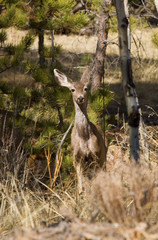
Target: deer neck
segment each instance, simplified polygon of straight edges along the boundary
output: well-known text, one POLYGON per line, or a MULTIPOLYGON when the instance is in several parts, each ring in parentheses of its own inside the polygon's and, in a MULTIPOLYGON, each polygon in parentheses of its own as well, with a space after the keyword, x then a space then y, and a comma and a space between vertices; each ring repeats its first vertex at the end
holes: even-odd
POLYGON ((75 103, 75 122, 74 126, 78 133, 78 134, 81 138, 88 139, 89 139, 90 135, 90 124, 87 113, 87 104, 77 105, 79 104, 75 103))

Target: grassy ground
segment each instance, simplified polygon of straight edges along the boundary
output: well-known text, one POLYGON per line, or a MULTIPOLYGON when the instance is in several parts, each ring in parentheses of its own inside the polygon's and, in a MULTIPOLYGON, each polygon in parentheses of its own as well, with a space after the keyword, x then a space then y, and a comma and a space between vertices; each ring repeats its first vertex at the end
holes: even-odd
MULTIPOLYGON (((36 175, 31 174, 25 165, 25 161, 28 156, 23 152, 20 142, 18 148, 14 149, 11 141, 7 145, 8 138, 3 138, 6 144, 5 148, 1 149, 1 161, 4 167, 0 169, 1 176, 4 176, 0 184, 0 237, 3 239, 69 239, 122 239, 127 239, 131 240, 138 239, 158 239, 158 216, 157 212, 158 202, 158 126, 158 106, 157 102, 158 82, 158 70, 157 66, 158 58, 158 51, 151 42, 152 29, 146 30, 135 30, 133 33, 132 48, 134 81, 135 81, 140 102, 146 126, 147 135, 145 139, 149 146, 148 155, 148 159, 142 140, 141 143, 141 158, 139 166, 129 162, 128 137, 128 130, 125 123, 122 121, 125 108, 121 89, 119 65, 118 48, 116 44, 109 44, 107 50, 107 55, 105 81, 115 93, 115 98, 108 107, 107 111, 109 115, 120 113, 121 119, 117 119, 118 126, 118 131, 107 131, 107 136, 112 139, 108 152, 106 172, 100 172, 92 182, 85 181, 85 192, 81 197, 77 196, 76 187, 76 176, 73 170, 70 179, 65 182, 59 174, 58 184, 52 189, 37 178, 36 175), (8 153, 12 154, 10 158, 19 160, 13 163, 14 169, 14 175, 10 174, 12 166, 8 164, 8 153), (30 181, 34 183, 28 187, 25 183, 30 181), (21 182, 17 181, 20 173, 21 182)), ((66 67, 69 67, 70 75, 79 78, 75 71, 76 67, 83 67, 90 62, 95 52, 97 37, 75 36, 55 36, 56 43, 62 45, 63 51, 58 60, 66 67)), ((6 81, 10 84, 22 84, 27 86, 32 83, 32 79, 27 76, 20 75, 20 72, 14 73, 11 71, 1 74, 1 79, 6 81)), ((18 42, 25 33, 9 29, 9 42, 13 39, 18 42)), ((37 58, 37 39, 32 48, 31 56, 37 58)), ((117 34, 109 34, 109 40, 117 42, 117 34)), ((49 35, 45 44, 50 45, 49 35)))

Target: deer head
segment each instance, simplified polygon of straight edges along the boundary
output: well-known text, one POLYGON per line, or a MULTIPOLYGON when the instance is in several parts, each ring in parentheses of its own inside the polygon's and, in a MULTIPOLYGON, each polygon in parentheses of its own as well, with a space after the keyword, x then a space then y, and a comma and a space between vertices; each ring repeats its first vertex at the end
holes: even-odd
POLYGON ((81 80, 78 82, 74 82, 63 73, 56 69, 54 69, 54 73, 56 82, 61 86, 69 88, 72 93, 74 103, 76 103, 80 106, 86 104, 87 102, 87 93, 89 88, 90 72, 90 68, 88 67, 83 74, 81 80))

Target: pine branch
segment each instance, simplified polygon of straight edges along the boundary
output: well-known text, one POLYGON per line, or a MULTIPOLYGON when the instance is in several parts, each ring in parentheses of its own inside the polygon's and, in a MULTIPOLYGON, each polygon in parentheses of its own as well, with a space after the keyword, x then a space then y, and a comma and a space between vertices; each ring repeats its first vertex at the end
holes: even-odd
POLYGON ((33 41, 33 38, 31 34, 29 32, 28 35, 25 36, 25 38, 23 38, 21 42, 15 47, 15 52, 13 56, 5 56, 1 59, 0 60, 0 73, 4 72, 9 69, 11 69, 11 68, 16 66, 19 65, 22 60, 24 52, 28 50, 28 49, 31 45, 33 41))

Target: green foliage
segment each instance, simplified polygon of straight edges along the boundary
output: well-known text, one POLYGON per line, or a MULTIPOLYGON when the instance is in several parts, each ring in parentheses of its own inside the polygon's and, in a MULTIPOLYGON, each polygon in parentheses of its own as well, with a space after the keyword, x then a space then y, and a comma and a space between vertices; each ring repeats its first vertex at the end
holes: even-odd
MULTIPOLYGON (((149 26, 145 18, 140 18, 136 16, 132 15, 130 15, 130 24, 131 30, 134 30, 136 28, 142 28, 142 27, 144 28, 149 26)), ((111 16, 110 21, 110 31, 113 32, 117 32, 117 17, 115 16, 111 16)))
POLYGON ((97 11, 101 9, 102 7, 102 3, 103 5, 104 0, 98 0, 100 1, 96 0, 89 1, 93 4, 92 5, 91 7, 93 8, 91 9, 96 11, 97 9, 97 11))
POLYGON ((22 39, 22 43, 24 44, 25 51, 28 51, 33 43, 35 39, 35 34, 31 31, 29 31, 27 35, 22 39))
MULTIPOLYGON (((52 56, 52 47, 48 47, 44 46, 44 56, 48 58, 51 58, 52 56)), ((60 45, 55 45, 54 48, 54 57, 56 58, 62 51, 62 46, 60 45)))
POLYGON ((39 103, 42 96, 41 91, 40 91, 37 89, 32 89, 31 94, 31 96, 32 102, 37 103, 35 104, 39 103))
POLYGON ((114 32, 112 33, 117 32, 117 18, 115 17, 111 17, 110 20, 110 32, 114 32))
POLYGON ((2 93, 7 94, 9 93, 9 88, 6 82, 2 82, 1 80, 0 85, 0 91, 1 89, 2 93))
POLYGON ((7 110, 9 106, 10 108, 11 102, 10 92, 11 92, 9 87, 8 86, 5 82, 0 82, 0 99, 1 105, 0 109, 6 110, 6 108, 7 110))
MULTIPOLYGON (((5 0, 6 8, 5 14, 1 14, 0 19, 0 28, 14 26, 18 27, 17 28, 33 30, 35 34, 39 37, 39 33, 43 31, 43 39, 44 37, 44 30, 56 30, 59 32, 76 32, 82 27, 89 23, 89 17, 84 11, 73 14, 72 10, 76 3, 75 1, 71 0, 60 0, 54 1, 50 0, 42 1, 39 0, 35 1, 28 1, 30 2, 18 0, 13 1, 5 0)), ((16 53, 12 46, 11 44, 8 48, 8 52, 15 55, 10 64, 14 66, 18 64, 21 55, 23 50, 27 51, 26 46, 22 51, 22 45, 17 47, 16 53)), ((43 43, 39 44, 40 63, 43 68, 44 63, 44 58, 48 56, 54 58, 57 56, 52 56, 52 52, 48 49, 44 49, 43 43)), ((56 49, 59 50, 59 47, 56 49)), ((57 53, 57 51, 54 52, 57 53)))
POLYGON ((153 32, 152 37, 152 42, 156 47, 157 49, 158 47, 158 31, 154 31, 156 32, 153 32))
POLYGON ((11 5, 12 4, 16 4, 20 1, 18 0, 0 0, 0 3, 3 4, 11 5))
MULTIPOLYGON (((28 21, 28 14, 26 10, 25 12, 24 5, 23 1, 19 0, 6 0, 5 3, 6 11, 5 9, 4 13, 0 15, 0 28, 7 28, 11 26, 15 26, 19 28, 23 28, 27 26, 26 25, 28 21)), ((4 2, 3 3, 4 5, 4 2)))
POLYGON ((23 11, 23 9, 17 8, 16 9, 14 20, 14 23, 17 28, 24 28, 22 29, 26 28, 26 25, 28 21, 28 13, 23 11))
POLYGON ((23 56, 24 51, 25 49, 25 45, 23 43, 19 44, 17 47, 16 45, 15 52, 14 56, 10 59, 10 63, 12 67, 13 67, 17 66, 20 62, 23 56))
POLYGON ((57 134, 58 136, 60 132, 58 128, 58 113, 56 109, 51 106, 47 100, 43 96, 39 96, 39 101, 34 102, 36 103, 32 103, 32 106, 27 109, 23 110, 22 115, 23 116, 29 119, 34 122, 34 128, 36 132, 36 137, 33 144, 30 147, 34 153, 38 153, 49 146, 52 152, 55 153, 57 149, 56 148, 57 134))
POLYGON ((0 72, 2 72, 6 70, 6 69, 10 67, 10 65, 9 60, 7 56, 6 56, 0 59, 0 72))
POLYGON ((2 29, 0 33, 0 39, 1 47, 7 39, 7 32, 6 31, 2 29))
POLYGON ((24 52, 28 50, 33 41, 33 37, 29 32, 21 41, 18 45, 14 46, 16 45, 11 44, 7 45, 6 49, 5 49, 8 54, 11 55, 12 55, 12 57, 8 56, 4 56, 4 57, 0 59, 0 72, 2 72, 9 68, 14 67, 18 65, 21 63, 23 56, 24 52))
POLYGON ((58 32, 60 28, 61 33, 63 29, 66 29, 67 32, 71 31, 76 32, 81 28, 87 25, 89 22, 88 16, 83 12, 79 13, 77 13, 73 15, 69 13, 70 14, 66 14, 61 18, 59 18, 56 22, 55 29, 58 29, 58 32))
POLYGON ((57 30, 62 32, 63 29, 67 29, 67 32, 71 30, 75 31, 84 26, 87 24, 89 20, 87 15, 83 12, 74 14, 72 14, 72 10, 75 5, 75 1, 69 0, 64 0, 52 1, 48 0, 41 3, 41 1, 34 1, 30 2, 30 6, 33 10, 30 15, 29 20, 30 27, 36 30, 42 29, 57 30))
POLYGON ((109 90, 111 89, 107 88, 105 90, 102 88, 100 90, 90 97, 91 105, 91 106, 95 112, 99 113, 100 114, 105 106, 106 108, 110 102, 114 97, 114 93, 109 90))
POLYGON ((73 165, 73 158, 71 153, 70 152, 70 148, 69 151, 65 156, 64 154, 62 165, 61 167, 62 177, 64 180, 65 181, 70 181, 71 179, 71 177, 70 172, 71 174, 74 170, 73 165))
POLYGON ((0 15, 0 28, 6 28, 10 27, 14 18, 16 10, 15 12, 15 6, 13 5, 10 6, 7 6, 7 11, 6 9, 5 13, 0 15))
POLYGON ((57 150, 56 148, 56 144, 55 146, 54 142, 57 136, 55 135, 57 135, 57 131, 55 130, 54 126, 51 126, 47 124, 47 125, 41 133, 39 138, 37 140, 33 146, 32 144, 32 149, 34 153, 39 153, 41 150, 46 149, 49 147, 51 151, 51 152, 55 152, 57 150))
POLYGON ((27 74, 32 74, 37 68, 38 66, 39 65, 32 60, 27 60, 29 59, 25 60, 23 63, 23 67, 26 75, 27 74))
POLYGON ((56 101, 56 99, 54 96, 48 95, 46 94, 49 92, 49 94, 53 94, 53 90, 51 91, 48 91, 48 87, 45 87, 45 89, 43 88, 41 92, 40 90, 38 91, 37 89, 31 92, 32 102, 32 103, 29 109, 25 110, 24 109, 23 116, 25 115, 27 118, 32 119, 32 120, 41 124, 47 124, 44 126, 48 127, 49 124, 58 124, 58 113, 57 111, 55 102, 53 101, 51 105, 51 99, 50 101, 49 97, 56 101))
POLYGON ((91 108, 89 110, 88 108, 89 116, 89 117, 92 121, 92 122, 96 123, 101 121, 103 110, 107 107, 110 102, 114 97, 114 93, 108 88, 104 89, 102 87, 99 91, 94 94, 95 95, 90 96, 90 104, 91 108))
POLYGON ((49 83, 51 79, 50 78, 49 74, 47 73, 46 69, 39 67, 41 68, 38 68, 34 71, 33 76, 36 82, 40 82, 44 84, 45 84, 49 83))
POLYGON ((12 94, 13 100, 14 101, 16 102, 17 101, 21 103, 22 105, 22 102, 26 100, 27 99, 29 99, 27 98, 31 96, 30 95, 28 91, 23 87, 19 86, 16 86, 13 90, 12 94))
POLYGON ((16 50, 16 46, 10 43, 11 44, 7 44, 5 48, 5 52, 10 55, 14 55, 16 50))
POLYGON ((132 30, 138 27, 145 28, 149 26, 145 18, 141 18, 133 15, 130 15, 130 19, 131 29, 132 30))
POLYGON ((61 11, 70 12, 70 10, 72 10, 76 3, 74 2, 76 1, 70 0, 60 0, 56 1, 58 2, 58 7, 60 10, 61 11))
POLYGON ((93 58, 92 60, 92 55, 90 54, 84 54, 82 57, 81 61, 81 65, 86 66, 88 65, 92 62, 93 58))
POLYGON ((72 99, 72 93, 66 88, 62 88, 57 85, 56 84, 54 91, 55 89, 54 95, 56 98, 56 102, 61 109, 61 111, 64 117, 64 119, 67 119, 68 118, 70 122, 74 119, 74 107, 72 99))

